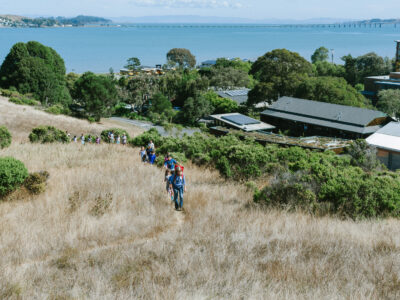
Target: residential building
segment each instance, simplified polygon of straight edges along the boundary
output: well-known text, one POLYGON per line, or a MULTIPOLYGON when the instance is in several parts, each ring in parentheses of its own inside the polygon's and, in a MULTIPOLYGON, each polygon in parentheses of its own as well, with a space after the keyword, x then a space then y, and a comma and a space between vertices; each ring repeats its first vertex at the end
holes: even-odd
POLYGON ((365 138, 377 131, 392 120, 387 114, 379 111, 368 109, 308 100, 289 97, 282 97, 261 113, 261 121, 274 125, 278 129, 282 131, 289 130, 291 135, 300 136, 310 136, 315 135, 350 139, 365 138))
POLYGON ((238 113, 228 113, 226 114, 221 114, 211 115, 210 117, 213 121, 213 126, 218 126, 240 130, 247 132, 264 131, 272 131, 275 127, 269 124, 263 122, 238 113))
POLYGON ((382 128, 366 139, 367 143, 377 148, 377 155, 380 161, 385 165, 391 170, 395 170, 400 169, 400 122, 391 122, 382 128))
POLYGON ((376 103, 378 98, 377 96, 379 91, 387 89, 400 89, 400 72, 393 72, 389 75, 383 76, 372 76, 364 78, 364 90, 362 94, 376 103))
POLYGON ((239 104, 239 105, 244 103, 247 102, 248 97, 248 93, 250 90, 251 89, 243 88, 245 89, 240 89, 221 91, 216 91, 217 94, 222 98, 230 99, 234 101, 239 104))

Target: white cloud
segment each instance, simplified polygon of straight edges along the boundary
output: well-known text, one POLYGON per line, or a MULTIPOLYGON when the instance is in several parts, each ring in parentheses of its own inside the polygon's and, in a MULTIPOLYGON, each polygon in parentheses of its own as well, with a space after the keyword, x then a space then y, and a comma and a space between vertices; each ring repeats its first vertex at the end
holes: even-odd
POLYGON ((244 6, 240 2, 233 0, 133 0, 130 2, 136 6, 149 7, 156 7, 177 8, 240 8, 244 6))

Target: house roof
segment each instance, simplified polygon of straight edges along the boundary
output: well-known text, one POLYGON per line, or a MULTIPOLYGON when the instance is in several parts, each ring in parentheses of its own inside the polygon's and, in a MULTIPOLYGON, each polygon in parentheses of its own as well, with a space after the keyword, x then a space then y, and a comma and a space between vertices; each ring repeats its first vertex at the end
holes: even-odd
POLYGON ((308 100, 289 97, 282 97, 265 110, 262 114, 265 115, 307 123, 327 127, 331 127, 343 130, 365 134, 366 133, 372 133, 379 129, 382 126, 368 126, 374 119, 386 117, 388 116, 384 113, 379 111, 368 109, 355 107, 308 100))
POLYGON ((246 131, 246 132, 264 130, 271 130, 275 128, 274 126, 263 122, 238 113, 230 113, 226 114, 218 114, 209 116, 213 119, 220 121, 235 128, 246 131))
POLYGON ((400 152, 400 122, 391 122, 366 139, 367 143, 378 148, 387 150, 391 151, 400 152))
POLYGON ((238 89, 234 90, 218 91, 216 92, 220 97, 230 99, 238 103, 239 104, 241 104, 247 101, 248 99, 248 92, 251 90, 249 89, 238 89))

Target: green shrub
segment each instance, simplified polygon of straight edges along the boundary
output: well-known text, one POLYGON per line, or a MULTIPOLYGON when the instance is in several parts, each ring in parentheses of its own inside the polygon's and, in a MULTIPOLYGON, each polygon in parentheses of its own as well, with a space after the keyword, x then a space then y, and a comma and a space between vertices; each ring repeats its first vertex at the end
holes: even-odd
POLYGON ((35 106, 40 105, 40 102, 33 99, 31 99, 23 96, 21 97, 13 97, 8 100, 11 102, 20 105, 24 105, 35 106))
MULTIPOLYGON (((137 136, 129 141, 129 144, 135 147, 147 146, 147 145, 151 139, 152 140, 156 148, 163 144, 163 140, 164 140, 155 128, 153 128, 144 133, 138 136, 137 136)), ((165 154, 167 153, 162 153, 165 154)))
POLYGON ((29 136, 29 140, 33 143, 55 143, 53 142, 69 143, 70 141, 67 135, 64 131, 58 129, 52 126, 39 126, 41 127, 34 128, 30 134, 29 136))
POLYGON ((28 176, 28 172, 24 164, 20 161, 14 158, 10 157, 0 157, 0 198, 5 196, 15 190, 24 183, 25 180, 28 176))
POLYGON ((1 91, 1 95, 6 97, 10 97, 11 96, 13 92, 11 90, 7 89, 2 89, 1 91))
POLYGON ((0 149, 1 149, 5 148, 11 145, 12 137, 10 133, 6 127, 4 126, 0 126, 0 149))
POLYGON ((51 106, 45 109, 46 112, 49 113, 56 115, 59 115, 64 113, 64 108, 61 104, 58 104, 51 106))
POLYGON ((381 165, 375 163, 376 159, 364 144, 356 143, 357 147, 351 149, 350 154, 339 156, 332 152, 317 152, 303 149, 298 147, 282 148, 276 145, 263 146, 250 139, 241 140, 238 136, 232 135, 216 137, 202 133, 197 133, 192 136, 174 137, 161 137, 157 130, 153 129, 131 140, 132 146, 145 146, 151 139, 155 143, 160 166, 163 162, 163 156, 169 152, 178 159, 181 155, 199 165, 213 166, 225 177, 235 180, 244 181, 254 180, 260 177, 269 178, 269 185, 262 190, 254 189, 254 201, 266 205, 290 209, 299 209, 320 215, 329 213, 344 217, 349 217, 354 219, 387 216, 400 217, 400 174, 388 171, 381 172, 381 165))
POLYGON ((122 137, 124 133, 126 135, 128 140, 129 140, 129 135, 127 131, 123 129, 117 128, 110 128, 112 129, 103 130, 101 133, 101 137, 102 141, 104 141, 108 143, 110 143, 110 139, 108 137, 108 133, 111 132, 114 134, 115 141, 118 135, 121 137, 121 143, 122 141, 122 137))
POLYGON ((46 183, 49 177, 49 173, 46 171, 40 171, 42 172, 37 172, 29 174, 24 183, 24 185, 29 192, 33 194, 39 194, 44 192, 46 188, 46 183))

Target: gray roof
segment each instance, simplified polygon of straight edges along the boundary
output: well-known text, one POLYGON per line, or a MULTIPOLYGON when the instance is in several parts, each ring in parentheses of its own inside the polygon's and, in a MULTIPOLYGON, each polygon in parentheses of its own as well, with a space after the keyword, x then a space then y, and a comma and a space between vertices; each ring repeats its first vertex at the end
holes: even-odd
POLYGON ((275 128, 274 126, 263 122, 238 113, 228 113, 226 114, 222 114, 210 115, 211 118, 214 119, 238 129, 244 130, 244 131, 248 132, 252 131, 271 130, 275 128))
POLYGON ((289 97, 282 97, 262 113, 264 115, 306 123, 325 127, 336 128, 341 130, 365 134, 372 133, 382 127, 380 126, 368 126, 372 121, 378 118, 387 117, 385 113, 378 111, 350 106, 340 105, 308 100, 289 97))
POLYGON ((239 104, 241 104, 247 101, 248 99, 248 92, 251 90, 247 89, 238 89, 236 90, 218 91, 216 92, 220 97, 230 99, 238 103, 239 104))
POLYGON ((398 122, 390 122, 390 123, 383 127, 375 133, 383 134, 391 136, 400 137, 400 123, 398 122))

